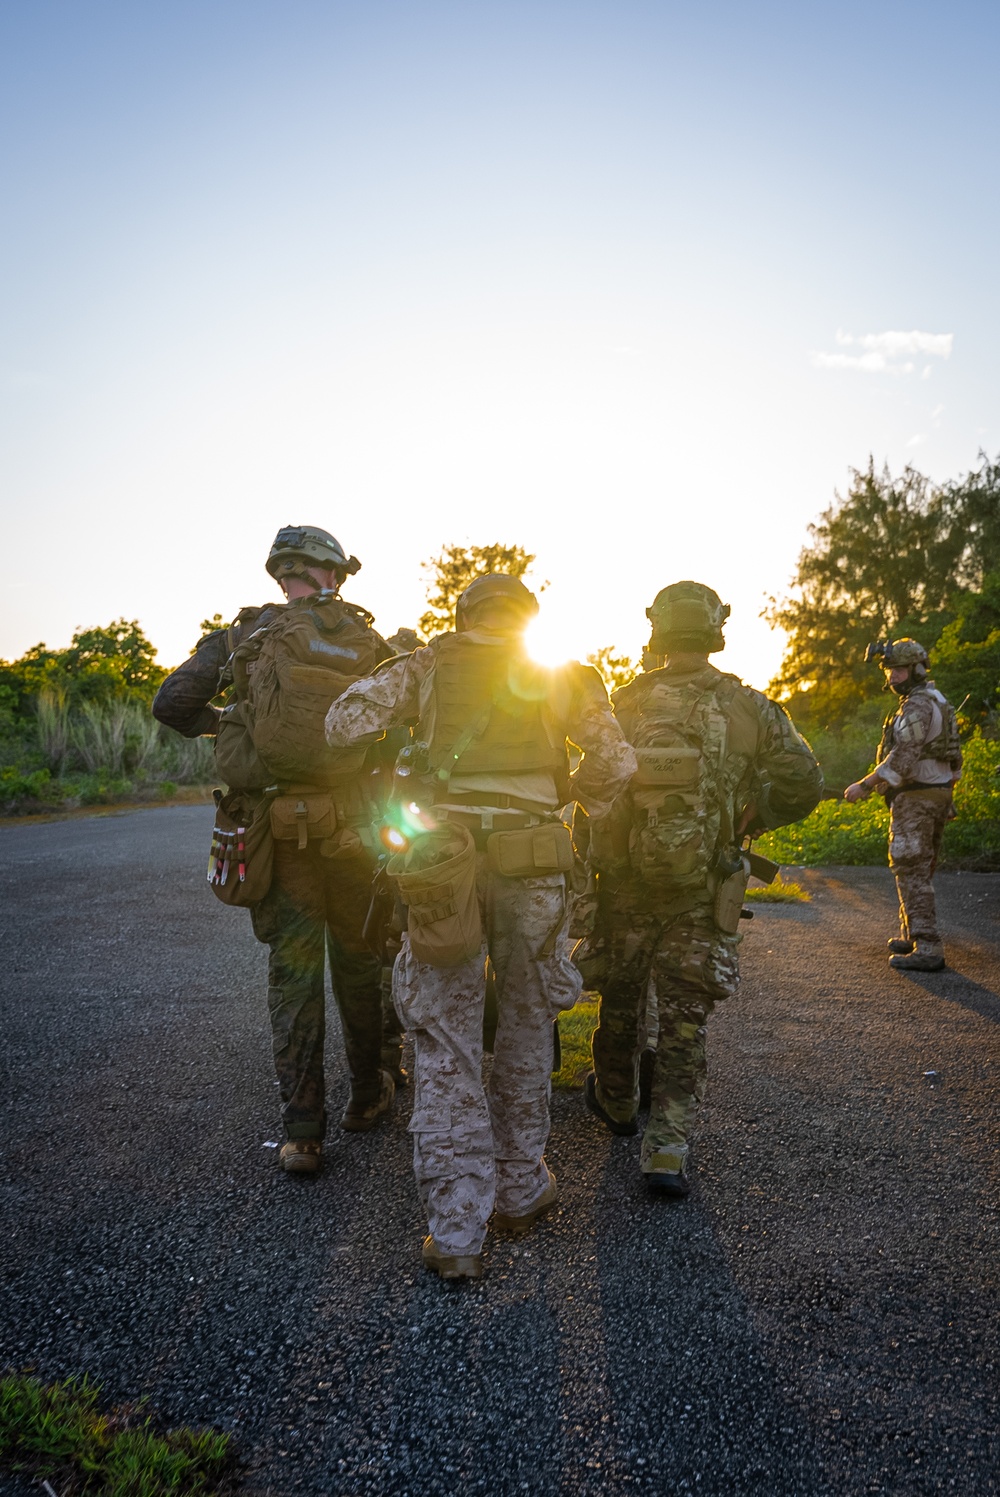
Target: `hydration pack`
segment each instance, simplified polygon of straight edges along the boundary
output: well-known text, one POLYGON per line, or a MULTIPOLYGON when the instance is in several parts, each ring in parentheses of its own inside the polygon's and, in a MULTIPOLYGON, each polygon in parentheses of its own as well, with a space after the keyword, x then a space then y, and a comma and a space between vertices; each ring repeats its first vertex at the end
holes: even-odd
POLYGON ((734 847, 732 794, 726 775, 730 733, 729 707, 739 689, 739 681, 714 671, 708 680, 702 675, 675 681, 660 671, 640 679, 615 694, 615 710, 639 762, 624 801, 627 824, 619 825, 623 841, 627 836, 627 858, 633 874, 647 882, 677 892, 705 887, 722 851, 734 847))

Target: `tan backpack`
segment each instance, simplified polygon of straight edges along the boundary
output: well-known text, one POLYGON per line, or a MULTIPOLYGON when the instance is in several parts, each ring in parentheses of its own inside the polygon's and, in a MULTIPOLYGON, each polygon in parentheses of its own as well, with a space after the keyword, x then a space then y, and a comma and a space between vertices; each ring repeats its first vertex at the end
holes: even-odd
POLYGON ((217 763, 230 784, 252 781, 254 789, 280 782, 332 787, 356 775, 364 765, 365 748, 332 750, 325 741, 325 718, 331 704, 351 683, 369 675, 391 652, 371 626, 371 614, 330 594, 276 609, 277 616, 239 642, 232 655, 234 700, 225 708, 217 740, 217 763))

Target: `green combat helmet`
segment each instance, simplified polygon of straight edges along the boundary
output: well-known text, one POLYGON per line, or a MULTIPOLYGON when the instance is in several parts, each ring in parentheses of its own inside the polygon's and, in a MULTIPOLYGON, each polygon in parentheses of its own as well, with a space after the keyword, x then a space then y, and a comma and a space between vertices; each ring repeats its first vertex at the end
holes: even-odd
POLYGON ((923 646, 913 638, 905 637, 895 641, 874 641, 867 646, 864 658, 866 663, 876 660, 887 673, 896 668, 911 667, 909 680, 892 688, 898 695, 904 695, 911 686, 923 682, 927 677, 929 666, 929 657, 923 646))
POLYGON ((316 526, 287 526, 278 531, 266 562, 266 571, 279 582, 283 577, 298 576, 314 582, 309 571, 310 566, 324 570, 335 570, 340 576, 341 581, 360 570, 361 564, 355 556, 347 557, 339 542, 328 532, 316 526))
POLYGON ((724 649, 723 627, 730 614, 730 606, 723 603, 716 592, 706 585, 687 579, 670 585, 660 591, 646 613, 652 625, 651 653, 662 654, 684 648, 703 649, 710 653, 724 649))
POLYGON ((527 619, 538 613, 538 605, 536 597, 519 578, 504 574, 490 574, 480 576, 467 586, 458 599, 456 607, 456 630, 460 632, 470 628, 470 615, 481 605, 489 601, 502 600, 515 604, 527 619))

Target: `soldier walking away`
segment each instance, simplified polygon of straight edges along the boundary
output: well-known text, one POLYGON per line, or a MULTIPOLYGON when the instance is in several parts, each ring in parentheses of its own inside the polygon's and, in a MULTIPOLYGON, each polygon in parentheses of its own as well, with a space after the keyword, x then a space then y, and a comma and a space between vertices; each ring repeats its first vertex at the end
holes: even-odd
POLYGON ((152 704, 155 717, 187 737, 214 736, 217 767, 230 792, 218 801, 217 828, 239 821, 239 873, 220 852, 214 890, 225 899, 227 878, 233 902, 249 904, 255 936, 269 947, 267 996, 285 1139, 279 1158, 282 1169, 302 1175, 319 1171, 326 1128, 324 1061, 325 1022, 324 969, 327 956, 343 1031, 351 1094, 340 1125, 346 1131, 368 1131, 392 1107, 393 1080, 381 1067, 380 963, 363 936, 376 860, 376 828, 381 811, 376 781, 363 754, 347 761, 326 746, 322 723, 333 697, 393 653, 372 627, 372 615, 338 596, 341 585, 361 567, 327 531, 310 525, 279 530, 265 564, 288 601, 243 609, 232 625, 205 636, 189 659, 166 679, 152 704), (244 875, 253 898, 238 897, 244 875), (225 706, 212 704, 224 692, 225 706))
POLYGON ((635 1135, 640 1102, 639 1065, 647 1034, 647 1004, 653 1009, 657 1036, 647 1125, 641 1147, 641 1169, 652 1192, 677 1199, 689 1194, 689 1134, 706 1082, 706 1022, 715 1004, 735 992, 738 982, 739 919, 751 865, 743 844, 759 832, 798 820, 815 808, 823 788, 817 760, 782 708, 710 663, 707 656, 724 649, 723 626, 730 611, 709 586, 685 580, 664 588, 647 611, 653 629, 646 659, 666 659, 612 694, 614 713, 637 756, 637 771, 606 817, 592 822, 590 835, 591 929, 575 952, 586 983, 601 994, 599 1025, 593 1037, 593 1071, 586 1080, 586 1105, 614 1134, 635 1135))
POLYGON ((890 967, 905 971, 939 971, 946 965, 939 931, 932 880, 946 823, 954 817, 953 786, 961 776, 962 760, 955 710, 930 679, 928 654, 916 640, 904 638, 896 641, 879 641, 867 646, 865 661, 881 660, 888 686, 900 699, 899 705, 885 720, 874 771, 845 789, 845 799, 854 804, 875 792, 882 793, 890 808, 889 863, 895 877, 899 901, 899 935, 888 940, 890 967))
POLYGON ((368 745, 402 722, 414 724, 414 743, 407 748, 406 830, 414 834, 411 850, 389 864, 408 903, 408 931, 394 969, 394 996, 401 1020, 415 1040, 415 1095, 412 1121, 415 1175, 430 1229, 422 1247, 424 1264, 445 1279, 480 1278, 487 1225, 516 1235, 528 1231, 558 1200, 556 1180, 546 1164, 553 1019, 578 999, 581 979, 564 952, 572 842, 558 809, 576 798, 594 815, 602 815, 635 769, 635 758, 613 717, 598 673, 577 663, 549 670, 529 660, 521 636, 538 603, 519 578, 489 573, 473 581, 458 600, 455 629, 344 692, 327 716, 327 736, 333 746, 368 745), (488 1091, 482 1077, 486 958, 494 968, 498 1019, 488 1091), (568 739, 584 753, 573 775, 569 773, 568 739), (430 856, 438 847, 450 860, 433 867, 430 856))

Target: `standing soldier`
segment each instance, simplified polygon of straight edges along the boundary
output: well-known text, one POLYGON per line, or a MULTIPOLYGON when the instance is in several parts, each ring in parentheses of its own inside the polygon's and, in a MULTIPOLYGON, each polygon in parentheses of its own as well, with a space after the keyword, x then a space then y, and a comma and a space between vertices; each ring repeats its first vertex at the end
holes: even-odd
POLYGON ((361 757, 347 764, 327 749, 322 727, 329 704, 342 689, 391 654, 365 610, 338 598, 340 586, 361 567, 326 530, 304 525, 280 530, 271 548, 265 568, 281 587, 288 602, 243 609, 232 626, 206 635, 190 658, 164 681, 152 706, 157 719, 188 737, 214 735, 217 766, 231 793, 218 799, 217 831, 232 803, 231 821, 240 820, 240 873, 222 861, 216 892, 233 902, 250 904, 254 934, 269 947, 268 1001, 286 1141, 278 1156, 284 1171, 312 1175, 320 1168, 326 1124, 324 1065, 325 1016, 324 985, 325 953, 329 955, 332 985, 341 1019, 351 1082, 350 1099, 340 1122, 346 1131, 367 1131, 390 1109, 395 1087, 381 1066, 380 964, 363 937, 376 858, 370 829, 379 812, 373 801, 372 778, 361 757), (267 871, 253 901, 237 897, 244 871, 252 880, 257 858, 267 871), (229 692, 224 709, 210 704, 223 691, 229 692), (247 835, 249 869, 244 870, 243 833, 247 835))
POLYGON ((688 1195, 688 1135, 706 1080, 706 1021, 716 1002, 733 994, 738 983, 739 919, 750 869, 742 847, 744 837, 800 819, 816 806, 823 788, 818 763, 782 708, 709 663, 708 655, 724 648, 722 628, 730 610, 710 587, 686 580, 664 588, 646 612, 653 626, 648 656, 667 660, 612 694, 615 715, 637 755, 638 771, 607 817, 591 824, 590 858, 597 885, 592 929, 576 956, 586 981, 601 993, 599 1025, 593 1037, 594 1070, 586 1080, 586 1103, 614 1134, 637 1133, 640 1057, 645 1045, 649 1004, 658 1030, 649 1115, 641 1149, 641 1170, 654 1193, 676 1198, 688 1195))
POLYGON ((888 687, 900 698, 900 705, 885 720, 874 771, 845 790, 845 800, 854 804, 878 790, 890 805, 889 863, 895 877, 899 901, 899 936, 888 940, 891 968, 907 971, 938 971, 946 966, 938 927, 932 879, 946 822, 954 816, 952 791, 961 774, 962 760, 955 710, 928 676, 929 661, 925 649, 911 638, 868 645, 865 660, 881 659, 888 687))
POLYGON ((573 798, 600 816, 635 769, 635 759, 613 718, 604 688, 595 670, 575 663, 550 671, 528 659, 521 636, 538 603, 520 579, 490 573, 474 580, 458 600, 455 629, 344 692, 327 716, 327 737, 333 746, 374 744, 388 728, 414 724, 415 741, 407 751, 408 815, 427 829, 394 868, 409 906, 409 931, 396 964, 394 990, 400 1017, 415 1043, 414 1166, 430 1232, 423 1244, 423 1263, 444 1278, 479 1278, 487 1223, 512 1233, 524 1233, 557 1201, 557 1182, 545 1164, 553 1019, 578 1000, 581 978, 564 953, 572 843, 557 810, 573 798), (498 1021, 488 1096, 481 1080, 486 957, 494 968, 498 1021), (433 903, 430 887, 415 887, 441 870, 426 866, 435 847, 455 853, 433 903), (584 752, 575 773, 569 774, 568 739, 584 752), (456 932, 449 949, 433 948, 437 930, 456 932))

